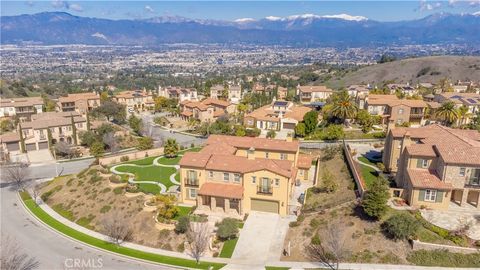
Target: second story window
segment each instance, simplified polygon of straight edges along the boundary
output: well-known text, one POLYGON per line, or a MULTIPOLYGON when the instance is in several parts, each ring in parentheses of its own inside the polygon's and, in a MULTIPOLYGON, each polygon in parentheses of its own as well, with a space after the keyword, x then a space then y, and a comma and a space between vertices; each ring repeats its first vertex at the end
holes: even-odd
POLYGON ((265 152, 265 158, 268 159, 269 157, 269 153, 267 152, 265 152))
POLYGON ((275 179, 275 186, 277 186, 277 188, 280 184, 280 179, 275 179))
POLYGON ((280 155, 280 159, 283 160, 287 160, 288 158, 288 154, 281 153, 280 155))
POLYGON ((428 160, 424 159, 417 159, 417 168, 427 168, 428 166, 428 160))
POLYGON ((234 174, 234 182, 239 183, 240 181, 240 174, 234 174))
POLYGON ((214 174, 214 172, 213 171, 209 171, 209 178, 213 178, 214 174))
POLYGON ((224 180, 225 182, 229 182, 229 173, 224 173, 224 180))
POLYGON ((252 184, 256 184, 256 176, 252 176, 252 184))
POLYGON ((461 167, 459 171, 459 176, 463 176, 461 177, 465 176, 466 168, 465 167, 461 167))

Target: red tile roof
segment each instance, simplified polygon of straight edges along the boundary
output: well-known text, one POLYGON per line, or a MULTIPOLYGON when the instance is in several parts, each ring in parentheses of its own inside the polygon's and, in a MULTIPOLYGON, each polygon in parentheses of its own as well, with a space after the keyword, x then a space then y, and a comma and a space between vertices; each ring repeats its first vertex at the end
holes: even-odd
POLYGON ((298 168, 306 169, 310 169, 312 162, 313 159, 312 156, 305 154, 299 154, 298 160, 297 164, 298 168))
POLYGON ((210 135, 207 141, 207 145, 212 144, 225 143, 234 147, 239 148, 248 149, 252 147, 256 149, 265 150, 278 151, 293 152, 297 152, 299 145, 299 141, 294 141, 290 142, 279 140, 263 138, 239 137, 235 136, 219 135, 210 135))
POLYGON ((244 190, 243 186, 234 184, 223 184, 219 183, 205 182, 200 188, 198 192, 199 195, 202 195, 218 197, 227 198, 242 199, 243 197, 243 190, 244 190))
POLYGON ((407 169, 407 173, 411 183, 413 187, 418 188, 428 188, 446 190, 450 190, 454 187, 449 183, 444 182, 436 175, 435 171, 432 171, 424 169, 407 169))

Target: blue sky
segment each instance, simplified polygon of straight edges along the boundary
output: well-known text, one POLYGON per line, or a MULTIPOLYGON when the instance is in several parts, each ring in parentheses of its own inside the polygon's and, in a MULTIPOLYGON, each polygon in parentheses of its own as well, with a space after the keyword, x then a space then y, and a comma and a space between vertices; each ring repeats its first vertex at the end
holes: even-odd
POLYGON ((212 1, 85 1, 65 1, 61 0, 45 1, 5 1, 1 0, 1 15, 31 14, 46 11, 65 11, 75 15, 81 16, 114 19, 137 19, 168 15, 174 15, 192 18, 205 19, 233 20, 241 18, 262 18, 268 16, 275 16, 282 17, 299 14, 335 15, 344 13, 359 16, 364 16, 370 19, 382 21, 392 21, 407 20, 424 17, 437 12, 462 13, 474 13, 480 11, 480 0, 472 0, 464 1, 458 0, 440 1, 430 0, 392 1, 388 0, 378 1, 341 0, 337 1, 212 1))

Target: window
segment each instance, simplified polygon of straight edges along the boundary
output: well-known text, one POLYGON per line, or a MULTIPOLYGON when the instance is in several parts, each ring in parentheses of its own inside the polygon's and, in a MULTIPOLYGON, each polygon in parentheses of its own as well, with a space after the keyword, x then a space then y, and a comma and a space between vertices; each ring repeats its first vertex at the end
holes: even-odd
POLYGON ((465 176, 466 168, 465 167, 461 167, 459 173, 460 176, 465 176))
POLYGON ((239 183, 240 181, 240 174, 234 174, 234 182, 235 182, 239 183))
POLYGON ((299 170, 299 175, 302 176, 304 175, 304 171, 303 170, 299 170))
POLYGON ((288 158, 288 154, 281 153, 280 155, 280 159, 283 160, 287 160, 288 158))
POLYGON ((252 176, 252 184, 256 184, 256 176, 252 176))
POLYGON ((422 168, 427 168, 428 164, 428 160, 424 159, 422 161, 422 168))
POLYGON ((224 173, 224 181, 227 182, 229 181, 229 173, 224 173))
POLYGON ((403 121, 402 119, 398 119, 397 122, 398 125, 400 125, 404 122, 403 121))
POLYGON ((213 171, 209 171, 209 178, 213 178, 214 174, 214 172, 213 171))
POLYGON ((191 199, 195 199, 197 196, 197 190, 195 189, 190 189, 189 196, 191 199))
POLYGON ((269 157, 269 153, 267 152, 265 152, 265 158, 268 159, 269 157))
POLYGON ((436 200, 437 191, 435 190, 427 190, 429 189, 425 190, 425 195, 424 200, 427 201, 435 202, 436 200))
POLYGON ((83 127, 83 124, 82 123, 78 123, 78 127, 81 128, 83 127))
POLYGON ((399 108, 398 113, 399 114, 403 114, 404 110, 403 108, 399 108))
POLYGON ((277 188, 280 184, 280 179, 275 179, 275 186, 277 186, 277 188))

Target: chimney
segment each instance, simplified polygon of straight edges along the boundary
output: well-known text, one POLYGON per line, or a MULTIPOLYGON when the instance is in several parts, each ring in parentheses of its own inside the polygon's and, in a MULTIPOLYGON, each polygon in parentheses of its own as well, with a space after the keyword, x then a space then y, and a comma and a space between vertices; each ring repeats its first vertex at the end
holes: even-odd
POLYGON ((390 119, 388 121, 386 135, 388 135, 390 131, 391 130, 396 127, 395 126, 394 120, 390 119))
POLYGON ((255 149, 254 147, 250 147, 247 151, 247 159, 250 160, 255 160, 255 149))
POLYGON ((293 135, 290 131, 290 133, 288 133, 286 138, 286 142, 292 142, 293 140, 293 135))

